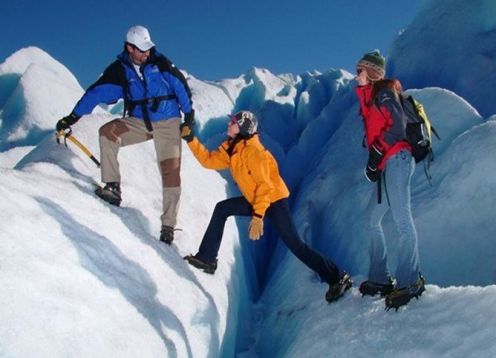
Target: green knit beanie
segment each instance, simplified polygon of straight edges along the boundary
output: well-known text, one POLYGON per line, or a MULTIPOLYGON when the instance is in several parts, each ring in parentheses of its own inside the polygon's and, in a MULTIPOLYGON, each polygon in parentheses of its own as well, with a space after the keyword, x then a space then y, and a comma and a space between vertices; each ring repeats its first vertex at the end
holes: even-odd
POLYGON ((374 50, 374 51, 364 54, 357 64, 357 68, 362 68, 366 70, 369 78, 373 81, 376 81, 384 78, 385 74, 385 58, 381 55, 379 50, 374 50))

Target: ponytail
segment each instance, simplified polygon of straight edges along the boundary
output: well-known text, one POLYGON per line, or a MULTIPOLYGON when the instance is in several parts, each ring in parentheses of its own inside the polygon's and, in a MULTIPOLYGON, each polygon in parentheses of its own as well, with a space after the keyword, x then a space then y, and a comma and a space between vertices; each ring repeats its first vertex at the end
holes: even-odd
POLYGON ((370 101, 367 105, 368 107, 372 107, 375 103, 376 98, 379 92, 380 92, 385 89, 389 89, 393 91, 395 94, 397 96, 403 92, 403 89, 401 84, 399 80, 395 79, 384 79, 374 82, 372 85, 372 89, 370 101))

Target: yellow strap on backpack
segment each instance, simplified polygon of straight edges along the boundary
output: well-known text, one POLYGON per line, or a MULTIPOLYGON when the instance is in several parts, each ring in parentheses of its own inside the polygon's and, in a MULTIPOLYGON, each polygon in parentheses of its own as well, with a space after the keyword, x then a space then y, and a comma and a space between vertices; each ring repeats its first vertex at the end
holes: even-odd
POLYGON ((425 126, 428 132, 428 136, 430 141, 432 141, 432 132, 430 120, 428 118, 423 105, 414 99, 413 98, 414 103, 419 115, 421 116, 424 121, 425 126))

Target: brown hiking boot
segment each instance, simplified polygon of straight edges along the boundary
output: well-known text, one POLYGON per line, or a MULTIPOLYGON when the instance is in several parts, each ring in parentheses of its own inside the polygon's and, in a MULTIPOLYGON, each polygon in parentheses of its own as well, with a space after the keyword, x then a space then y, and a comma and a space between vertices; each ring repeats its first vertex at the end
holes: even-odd
POLYGON ((392 308, 396 308, 396 312, 401 306, 408 304, 410 300, 414 297, 418 299, 422 294, 425 290, 425 279, 420 275, 419 279, 415 283, 411 285, 406 287, 393 290, 391 293, 385 296, 385 310, 388 311, 392 308))
POLYGON ((337 283, 329 285, 329 289, 325 295, 325 299, 330 303, 336 301, 342 297, 346 291, 350 289, 352 286, 353 281, 352 280, 349 274, 345 273, 344 272, 340 279, 337 283))
POLYGON ((364 296, 368 295, 373 296, 379 293, 383 297, 387 295, 393 291, 395 287, 395 282, 390 276, 387 283, 380 283, 368 280, 361 283, 359 287, 359 290, 363 297, 364 296))
POLYGON ((112 205, 119 206, 120 206, 121 200, 121 194, 120 183, 116 182, 108 182, 102 189, 101 187, 95 190, 95 194, 103 200, 107 202, 112 205))
POLYGON ((199 269, 202 269, 205 273, 214 274, 216 269, 217 269, 217 261, 215 261, 211 263, 205 261, 197 257, 197 255, 188 255, 183 258, 188 261, 189 264, 199 269))
POLYGON ((169 245, 171 245, 174 239, 174 228, 170 227, 172 226, 167 226, 163 225, 161 229, 160 238, 159 240, 169 245))

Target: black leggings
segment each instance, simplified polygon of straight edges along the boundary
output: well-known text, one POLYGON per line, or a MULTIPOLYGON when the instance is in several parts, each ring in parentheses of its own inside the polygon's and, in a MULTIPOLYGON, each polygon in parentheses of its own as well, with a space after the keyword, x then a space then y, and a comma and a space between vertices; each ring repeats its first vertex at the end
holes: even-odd
MULTIPOLYGON (((308 246, 300 237, 294 224, 286 198, 271 204, 267 210, 266 215, 272 222, 282 240, 293 254, 306 265, 318 274, 323 281, 332 284, 338 282, 340 278, 340 272, 336 264, 308 246)), ((213 262, 216 260, 222 239, 225 223, 229 216, 252 216, 253 210, 251 204, 243 197, 235 197, 217 203, 199 249, 198 257, 207 262, 213 262)))

